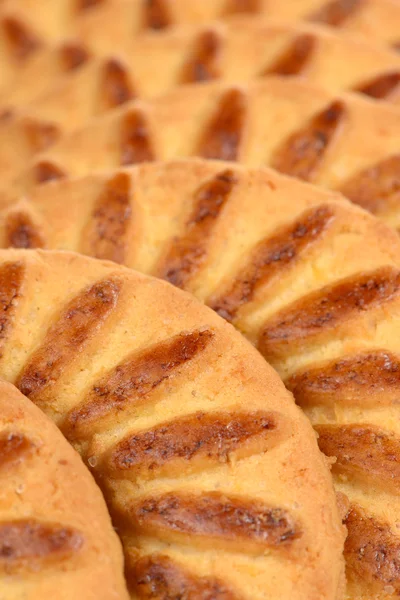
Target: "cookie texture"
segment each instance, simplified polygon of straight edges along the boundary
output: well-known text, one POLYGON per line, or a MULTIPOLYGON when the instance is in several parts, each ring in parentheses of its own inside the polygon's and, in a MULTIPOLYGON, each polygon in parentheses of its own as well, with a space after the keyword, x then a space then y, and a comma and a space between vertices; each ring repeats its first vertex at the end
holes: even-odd
MULTIPOLYGON (((52 422, 11 384, 0 380, 0 595, 7 600, 41 600, 46 597, 73 600, 77 598, 116 600, 128 599, 123 573, 123 558, 120 543, 114 530, 100 491, 78 455, 70 446, 52 422)), ((9 286, 16 283, 14 270, 14 280, 9 280, 9 286)), ((2 287, 2 304, 4 300, 4 288, 2 287)))
POLYGON ((205 597, 227 599, 342 598, 344 536, 328 466, 318 448, 313 429, 273 370, 242 336, 207 307, 170 285, 109 262, 98 261, 73 253, 3 250, 0 259, 2 306, 1 375, 20 389, 53 420, 80 453, 101 487, 125 549, 126 576, 133 598, 205 597))
MULTIPOLYGON (((400 547, 397 471, 400 458, 400 432, 397 416, 399 377, 398 319, 399 303, 399 242, 397 234, 369 214, 339 196, 268 170, 246 169, 230 163, 194 160, 145 165, 76 180, 55 182, 41 187, 16 205, 13 199, 2 215, 1 245, 35 246, 32 240, 39 239, 43 248, 72 250, 102 259, 110 259, 164 279, 196 296, 246 335, 276 369, 316 428, 321 450, 334 459, 333 468, 336 490, 341 496, 348 533, 345 549, 348 582, 347 595, 350 599, 392 598, 400 594, 400 574, 396 563, 400 547)), ((128 469, 131 443, 127 441, 113 455, 113 471, 128 469)), ((74 418, 89 419, 96 413, 96 394, 88 393, 87 408, 74 412, 67 431, 73 431, 74 418)), ((29 379, 30 393, 39 398, 35 381, 29 379)), ((113 386, 122 386, 122 376, 113 376, 113 386)), ((109 388, 104 381, 97 386, 108 396, 109 388)), ((135 469, 140 470, 140 460, 135 458, 135 469)))
POLYGON ((386 48, 372 45, 369 41, 349 37, 315 24, 291 24, 239 16, 219 22, 168 29, 165 33, 150 34, 114 40, 114 47, 107 52, 92 50, 89 40, 67 41, 40 53, 33 59, 25 62, 11 81, 3 80, 3 91, 0 95, 0 114, 11 114, 17 107, 26 105, 42 118, 51 118, 61 124, 66 120, 69 126, 77 127, 86 120, 138 97, 147 98, 156 96, 180 85, 217 80, 232 83, 261 78, 272 74, 287 76, 301 75, 332 91, 353 90, 387 101, 400 103, 400 55, 386 48))
POLYGON ((147 30, 162 31, 178 24, 206 22, 215 19, 225 19, 235 15, 263 16, 297 22, 301 21, 321 23, 337 29, 379 40, 392 45, 399 42, 398 22, 400 11, 397 0, 287 0, 283 2, 274 2, 270 0, 173 0, 59 0, 48 5, 39 0, 1 0, 0 5, 1 14, 13 16, 21 26, 29 27, 33 31, 44 41, 64 38, 72 35, 87 39, 92 45, 103 47, 107 44, 110 50, 114 51, 113 42, 130 38, 147 30))
POLYGON ((283 173, 344 193, 350 200, 375 214, 395 228, 400 228, 398 171, 399 159, 400 113, 395 108, 350 94, 332 95, 302 80, 271 76, 262 81, 247 85, 222 85, 218 82, 186 87, 151 101, 134 101, 99 118, 69 135, 62 136, 60 128, 46 121, 23 117, 20 121, 0 126, 0 169, 3 190, 12 184, 13 189, 24 193, 36 185, 68 176, 79 176, 109 168, 156 160, 166 160, 187 156, 237 161, 249 166, 271 166, 283 173))

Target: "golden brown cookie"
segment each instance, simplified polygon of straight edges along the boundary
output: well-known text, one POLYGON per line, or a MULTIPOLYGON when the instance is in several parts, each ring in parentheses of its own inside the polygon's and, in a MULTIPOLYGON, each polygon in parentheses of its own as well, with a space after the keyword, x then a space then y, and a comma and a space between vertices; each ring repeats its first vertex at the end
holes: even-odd
POLYGON ((296 22, 301 21, 321 23, 353 34, 361 35, 392 45, 400 42, 399 32, 400 10, 398 0, 286 0, 278 2, 274 0, 189 0, 121 0, 110 6, 110 0, 103 0, 103 4, 75 22, 74 33, 89 41, 94 47, 99 46, 113 50, 113 43, 129 38, 147 28, 162 30, 172 25, 184 23, 197 23, 239 15, 262 16, 296 22))
POLYGON ((270 165, 280 171, 335 190, 342 191, 353 201, 373 212, 395 227, 400 227, 398 170, 399 166, 400 113, 397 109, 350 94, 332 95, 299 79, 272 77, 246 86, 223 85, 216 83, 188 87, 149 102, 137 101, 92 122, 86 127, 56 143, 60 130, 50 123, 25 117, 19 122, 0 128, 0 172, 3 190, 23 168, 14 188, 24 191, 37 184, 68 175, 79 176, 103 169, 160 159, 165 160, 186 156, 235 160, 250 166, 270 165), (49 149, 30 163, 30 159, 47 145, 49 149))
POLYGON ((136 96, 147 97, 154 96, 178 85, 219 79, 228 82, 242 81, 274 74, 290 76, 301 75, 334 90, 346 88, 357 90, 377 98, 399 102, 400 57, 393 52, 365 42, 338 35, 333 31, 310 25, 292 25, 240 18, 201 27, 189 27, 174 29, 161 35, 149 34, 117 43, 112 53, 106 57, 90 60, 86 42, 66 44, 45 54, 41 52, 41 59, 31 60, 6 87, 0 99, 0 105, 5 108, 28 102, 43 93, 31 107, 45 117, 47 111, 63 120, 63 113, 58 117, 57 111, 67 111, 64 118, 73 119, 74 124, 126 102, 136 96), (55 86, 54 78, 67 72, 70 76, 72 71, 77 71, 73 76, 59 77, 55 86), (72 106, 74 113, 79 112, 79 117, 71 114, 72 106), (346 60, 350 54, 353 60, 346 60))
POLYGON ((28 105, 38 118, 51 119, 64 128, 78 127, 94 116, 104 113, 133 99, 155 97, 180 85, 217 80, 228 83, 238 83, 273 75, 291 76, 300 75, 332 91, 355 90, 375 98, 400 103, 400 55, 362 40, 354 40, 328 29, 306 24, 288 24, 249 18, 240 18, 204 26, 189 26, 173 29, 162 34, 149 34, 130 39, 125 43, 116 41, 114 51, 107 56, 90 59, 86 43, 64 44, 54 50, 29 61, 5 87, 0 95, 0 112, 15 111, 17 107, 28 105))
POLYGON ((261 16, 293 22, 301 21, 319 23, 354 34, 368 37, 396 47, 400 43, 399 34, 400 7, 397 0, 287 0, 280 2, 269 0, 186 0, 59 0, 49 3, 42 0, 0 0, 0 22, 6 22, 6 30, 1 31, 0 38, 5 40, 3 60, 7 60, 13 52, 26 55, 27 48, 32 55, 32 45, 26 42, 34 37, 42 45, 55 40, 60 40, 73 36, 85 41, 96 51, 115 51, 115 45, 131 39, 138 34, 148 31, 163 31, 175 25, 202 23, 217 19, 225 19, 235 15, 246 16, 261 16), (13 24, 8 25, 6 19, 13 24))
MULTIPOLYGON (((11 384, 0 381, 0 597, 9 600, 42 600, 46 598, 56 598, 60 600, 75 600, 79 598, 91 600, 128 600, 123 573, 123 558, 119 540, 113 529, 103 498, 92 477, 77 454, 66 441, 52 422, 11 384)), ((4 303, 4 273, 3 269, 1 295, 4 303)), ((17 281, 11 277, 6 285, 13 286, 17 281)))
MULTIPOLYGON (((42 54, 46 56, 48 46, 54 43, 63 41, 62 46, 70 46, 70 36, 74 37, 73 32, 78 23, 82 20, 82 26, 89 15, 93 16, 98 8, 111 10, 121 3, 118 0, 3 0, 0 3, 0 85, 7 87, 12 79, 13 75, 26 68, 32 61, 36 62, 42 54)), ((71 68, 70 60, 61 58, 61 68, 67 71, 71 68)), ((48 63, 42 61, 42 66, 45 70, 48 63)))
MULTIPOLYGON (((275 367, 316 428, 321 449, 336 460, 333 465, 336 488, 341 495, 349 535, 345 546, 349 599, 366 600, 397 597, 400 592, 400 572, 398 567, 400 508, 398 488, 400 453, 400 431, 397 402, 400 388, 400 269, 400 242, 396 234, 372 216, 334 194, 267 170, 246 169, 232 164, 213 161, 178 161, 170 163, 151 164, 74 181, 55 182, 39 188, 28 198, 2 212, 1 244, 73 250, 103 259, 108 258, 162 278, 194 294, 242 331, 275 367)), ((75 375, 69 383, 68 372, 64 376, 64 399, 77 382, 84 388, 83 378, 75 375)), ((107 338, 107 330, 100 334, 111 346, 106 355, 112 355, 123 320, 117 332, 107 338)), ((44 402, 51 408, 51 397, 59 395, 59 384, 45 395, 44 402)), ((41 344, 49 348, 54 337, 42 331, 41 344)), ((167 313, 171 308, 159 297, 153 298, 167 313)), ((21 367, 19 363, 8 377, 14 382, 21 367)), ((47 311, 53 314, 53 295, 49 295, 47 311)), ((43 365, 50 350, 37 354, 43 365)), ((30 374, 40 361, 30 358, 30 374)), ((72 281, 63 274, 63 285, 70 286, 72 281)), ((104 361, 98 358, 93 369, 98 370, 104 361)), ((41 316, 41 322, 48 322, 47 312, 41 316)), ((110 389, 103 382, 98 389, 110 389)), ((40 294, 48 294, 46 286, 40 294)))
POLYGON ((14 384, 52 418, 88 464, 102 489, 125 550, 127 579, 133 598, 212 598, 216 600, 283 600, 338 599, 343 597, 343 531, 328 467, 310 425, 274 371, 243 337, 207 307, 170 285, 109 262, 93 260, 74 253, 6 250, 0 252, 1 336, 0 375, 14 384))

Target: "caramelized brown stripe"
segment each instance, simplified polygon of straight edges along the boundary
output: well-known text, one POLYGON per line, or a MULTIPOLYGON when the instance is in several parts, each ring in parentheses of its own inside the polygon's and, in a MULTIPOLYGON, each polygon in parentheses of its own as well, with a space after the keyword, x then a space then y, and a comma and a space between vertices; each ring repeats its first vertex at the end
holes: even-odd
POLYGON ((41 122, 30 119, 25 122, 25 130, 28 141, 33 151, 38 152, 46 149, 57 141, 60 134, 60 132, 57 126, 51 123, 41 122))
POLYGON ((349 406, 389 406, 398 401, 400 394, 400 359, 389 352, 378 350, 348 357, 341 360, 331 362, 324 365, 293 376, 286 382, 286 386, 293 392, 297 403, 301 406, 314 405, 330 405, 337 404, 349 406))
POLYGON ((204 133, 201 137, 196 154, 204 158, 231 161, 237 160, 239 156, 240 147, 244 133, 247 110, 247 97, 244 91, 236 89, 226 91, 219 101, 219 105, 215 113, 206 127, 204 133))
POLYGON ((200 412, 159 425, 150 430, 131 435, 120 442, 111 452, 107 460, 107 469, 117 477, 139 477, 151 478, 159 475, 168 476, 181 475, 185 472, 205 468, 228 461, 232 458, 237 460, 255 453, 264 452, 278 443, 281 438, 277 414, 258 411, 245 413, 222 413, 206 414, 200 412))
POLYGON ((78 0, 78 11, 82 11, 96 7, 104 2, 104 0, 78 0))
POLYGON ((328 334, 347 321, 390 300, 398 294, 400 283, 400 274, 395 268, 385 267, 369 273, 355 275, 310 294, 293 303, 270 320, 263 328, 259 340, 259 349, 267 357, 279 356, 289 348, 318 336, 328 337, 328 334))
POLYGON ((227 0, 227 6, 224 12, 227 15, 241 13, 261 13, 262 7, 261 0, 227 0))
POLYGON ((117 303, 121 285, 120 281, 116 279, 106 279, 96 283, 80 292, 78 296, 72 299, 55 321, 54 325, 49 329, 42 344, 29 358, 18 379, 17 386, 24 394, 33 400, 38 399, 44 388, 54 384, 77 354, 85 345, 103 326, 107 318, 113 311, 117 303))
POLYGON ((114 108, 127 102, 135 97, 134 91, 130 81, 130 77, 127 69, 119 59, 111 59, 106 61, 104 67, 102 68, 100 88, 101 105, 104 110, 108 110, 114 108))
POLYGON ((66 173, 60 168, 56 165, 48 161, 39 161, 33 168, 33 177, 35 182, 39 184, 43 184, 52 181, 62 179, 66 177, 66 173))
POLYGON ((334 217, 334 213, 331 207, 322 206, 305 211, 292 225, 283 228, 273 236, 262 241, 255 247, 246 265, 238 274, 229 288, 220 296, 210 300, 209 305, 221 316, 229 321, 234 321, 239 309, 245 304, 252 301, 258 289, 264 286, 276 276, 282 273, 282 269, 288 266, 298 259, 298 257, 318 240, 331 223, 334 217))
POLYGON ((44 523, 31 520, 21 520, 0 523, 0 567, 7 570, 20 567, 30 563, 35 564, 39 561, 42 567, 51 562, 65 560, 80 551, 84 543, 83 534, 69 527, 58 524, 44 523))
POLYGON ((25 269, 22 263, 17 262, 15 263, 7 263, 0 266, 0 358, 2 358, 2 350, 4 343, 7 339, 15 316, 15 312, 18 304, 19 297, 21 293, 21 287, 25 272, 25 269))
POLYGON ((18 60, 23 60, 40 48, 41 44, 39 40, 35 34, 27 29, 27 27, 18 19, 11 17, 6 17, 2 19, 2 27, 11 51, 14 57, 18 60))
POLYGON ((347 576, 349 580, 367 588, 369 598, 379 592, 385 595, 385 591, 390 590, 389 596, 395 593, 396 597, 400 592, 400 538, 393 534, 388 523, 379 520, 368 514, 358 505, 353 504, 345 522, 348 530, 348 534, 345 544, 345 555, 347 566, 347 576))
POLYGON ((76 69, 83 65, 88 60, 90 56, 89 52, 81 43, 75 42, 65 42, 60 49, 60 57, 62 66, 65 71, 71 71, 76 69))
POLYGON ((125 173, 118 173, 107 181, 93 210, 88 228, 84 231, 81 252, 100 259, 107 259, 119 263, 124 262, 129 230, 132 219, 132 210, 130 202, 131 192, 131 184, 129 175, 125 173))
POLYGON ((279 508, 273 508, 260 502, 240 497, 232 497, 214 491, 198 495, 187 493, 167 493, 156 498, 145 499, 132 506, 129 516, 135 531, 148 535, 156 535, 158 540, 172 541, 176 539, 184 543, 187 538, 193 545, 193 536, 197 537, 196 544, 214 548, 221 546, 233 550, 238 549, 242 552, 264 552, 268 548, 284 548, 290 546, 295 539, 301 536, 301 531, 286 511, 279 508))
POLYGON ((168 26, 172 25, 172 23, 167 4, 165 0, 144 0, 145 23, 145 27, 158 30, 167 28, 168 26))
POLYGON ((187 83, 207 81, 220 77, 220 63, 222 48, 221 37, 214 29, 201 33, 195 43, 194 49, 183 69, 181 80, 182 83, 187 83))
POLYGON ((335 101, 327 108, 313 117, 305 126, 290 136, 277 151, 272 160, 272 167, 279 171, 304 180, 311 181, 315 179, 322 165, 324 158, 329 146, 337 135, 345 116, 345 107, 342 101, 335 101))
POLYGON ((361 9, 364 0, 332 0, 325 5, 310 16, 308 20, 315 22, 327 24, 334 27, 339 27, 343 25, 347 19, 348 19, 361 9))
POLYGON ((388 99, 395 93, 399 93, 400 81, 400 72, 393 72, 379 75, 373 79, 365 83, 363 83, 355 87, 354 90, 368 96, 378 99, 388 99))
POLYGON ((0 434, 0 469, 4 469, 6 467, 14 466, 25 461, 33 453, 36 448, 34 443, 21 433, 5 432, 0 434))
POLYGON ((8 214, 5 221, 5 241, 6 247, 25 248, 43 248, 45 245, 44 239, 42 233, 35 224, 34 224, 30 215, 22 211, 13 211, 8 214))
POLYGON ((337 461, 333 466, 334 472, 349 474, 353 478, 357 478, 367 483, 371 481, 376 485, 382 486, 386 489, 391 488, 396 491, 400 491, 400 439, 393 434, 373 425, 352 425, 319 425, 315 427, 319 435, 318 443, 321 450, 325 455, 336 457, 337 461))
POLYGON ((172 338, 146 349, 142 353, 133 355, 106 375, 99 381, 95 383, 83 403, 68 414, 62 428, 68 438, 74 438, 85 432, 88 426, 93 430, 99 420, 118 411, 125 410, 129 405, 134 406, 147 401, 146 397, 165 381, 179 373, 178 369, 201 354, 212 340, 215 335, 210 331, 195 331, 190 333, 182 333, 172 338))
POLYGON ((341 187, 341 192, 353 202, 375 214, 383 212, 393 204, 397 205, 400 204, 400 154, 385 159, 381 162, 364 170, 357 174, 341 187))
POLYGON ((237 178, 232 170, 227 170, 220 173, 215 177, 200 187, 195 196, 193 212, 185 225, 185 231, 181 237, 174 240, 160 266, 157 271, 158 276, 183 289, 188 281, 199 269, 204 264, 207 254, 207 246, 218 218, 234 187, 237 183, 237 178))
POLYGON ((239 600, 238 596, 232 591, 219 579, 206 577, 199 577, 191 573, 173 561, 169 557, 159 554, 154 554, 135 561, 128 561, 125 573, 128 587, 132 594, 141 600, 239 600))
POLYGON ((133 110, 127 115, 123 119, 121 126, 121 165, 130 165, 155 160, 155 155, 151 141, 151 132, 146 117, 143 112, 139 110, 133 110))
POLYGON ((275 62, 265 70, 263 74, 266 75, 272 74, 289 76, 301 74, 307 66, 314 52, 316 45, 316 41, 315 36, 308 34, 302 34, 293 39, 289 46, 276 62, 275 62))
POLYGON ((396 51, 400 51, 400 41, 399 41, 397 42, 396 42, 392 44, 392 48, 396 51))

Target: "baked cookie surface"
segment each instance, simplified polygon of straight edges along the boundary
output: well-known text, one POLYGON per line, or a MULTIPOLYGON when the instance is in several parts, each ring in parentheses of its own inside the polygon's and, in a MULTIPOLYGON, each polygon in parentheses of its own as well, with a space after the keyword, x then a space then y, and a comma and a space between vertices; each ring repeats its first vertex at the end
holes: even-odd
POLYGON ((12 16, 21 28, 25 27, 30 32, 34 32, 43 42, 75 35, 101 46, 108 42, 112 51, 113 39, 126 39, 147 30, 161 31, 178 24, 206 22, 215 19, 222 19, 235 15, 259 15, 291 21, 317 22, 355 34, 359 34, 391 44, 399 42, 398 22, 400 17, 400 10, 397 0, 287 0, 280 2, 269 0, 172 0, 59 0, 50 4, 37 0, 1 0, 0 5, 2 15, 12 16))
POLYGON ((102 259, 107 258, 162 278, 194 294, 240 330, 271 362, 317 429, 321 449, 337 460, 333 465, 336 489, 349 499, 345 508, 348 537, 345 550, 349 599, 394 598, 400 590, 397 556, 400 549, 398 526, 400 519, 396 466, 400 459, 400 437, 397 402, 399 390, 399 269, 400 243, 395 232, 337 194, 325 191, 268 170, 247 169, 228 163, 205 161, 177 161, 169 163, 151 164, 77 180, 49 183, 16 205, 12 200, 1 216, 4 227, 0 234, 0 243, 72 250, 102 259))
POLYGON ((11 384, 0 381, 0 595, 7 600, 42 600, 46 598, 73 600, 80 598, 91 600, 128 600, 123 573, 123 559, 120 543, 114 531, 101 493, 80 458, 49 419, 11 384))
POLYGON ((227 599, 281 599, 341 598, 343 589, 343 533, 328 467, 309 423, 274 372, 248 342, 215 313, 172 286, 109 262, 96 261, 77 254, 10 250, 0 253, 1 292, 3 300, 1 376, 15 384, 40 408, 49 415, 79 452, 99 482, 125 549, 127 579, 133 598, 204 597, 227 599))
POLYGON ((34 185, 65 176, 75 177, 110 168, 155 160, 169 160, 180 157, 197 156, 204 158, 237 161, 249 166, 271 166, 279 171, 327 188, 343 192, 351 200, 377 215, 395 228, 400 228, 400 216, 398 184, 400 124, 400 112, 393 107, 350 94, 333 95, 297 78, 268 77, 262 81, 247 85, 226 85, 212 83, 180 89, 152 101, 135 101, 94 120, 81 129, 63 137, 59 128, 46 121, 24 117, 17 123, 0 125, 0 169, 2 188, 9 186, 24 193, 34 185))
POLYGON ((273 74, 287 76, 300 75, 334 92, 341 90, 355 90, 375 98, 400 103, 400 54, 370 42, 339 34, 335 30, 304 23, 291 24, 256 18, 237 17, 200 26, 190 25, 169 30, 164 33, 142 35, 125 40, 118 37, 110 41, 111 48, 107 52, 89 50, 90 45, 87 40, 65 42, 40 54, 23 65, 10 81, 3 79, 3 91, 0 95, 0 114, 15 111, 17 107, 28 104, 38 117, 51 119, 61 124, 65 122, 76 127, 91 118, 136 98, 152 98, 181 85, 216 80, 228 83, 241 83, 273 74))

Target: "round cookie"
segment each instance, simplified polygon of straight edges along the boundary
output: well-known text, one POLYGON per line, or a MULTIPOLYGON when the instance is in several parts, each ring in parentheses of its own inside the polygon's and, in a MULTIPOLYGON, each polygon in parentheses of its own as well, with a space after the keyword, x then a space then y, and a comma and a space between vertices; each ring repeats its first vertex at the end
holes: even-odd
POLYGON ((0 289, 2 300, 1 376, 17 385, 37 406, 49 415, 81 454, 100 485, 125 548, 126 576, 133 598, 202 597, 234 600, 341 598, 343 590, 343 541, 344 537, 329 471, 311 426, 271 367, 235 329, 199 302, 170 285, 109 262, 97 261, 74 253, 6 250, 0 252, 0 289))
POLYGON ((123 558, 119 540, 113 529, 103 498, 92 477, 77 454, 66 441, 52 422, 11 384, 0 380, 0 597, 9 600, 42 600, 47 597, 62 600, 74 600, 81 597, 90 600, 128 600, 123 573, 123 558))

